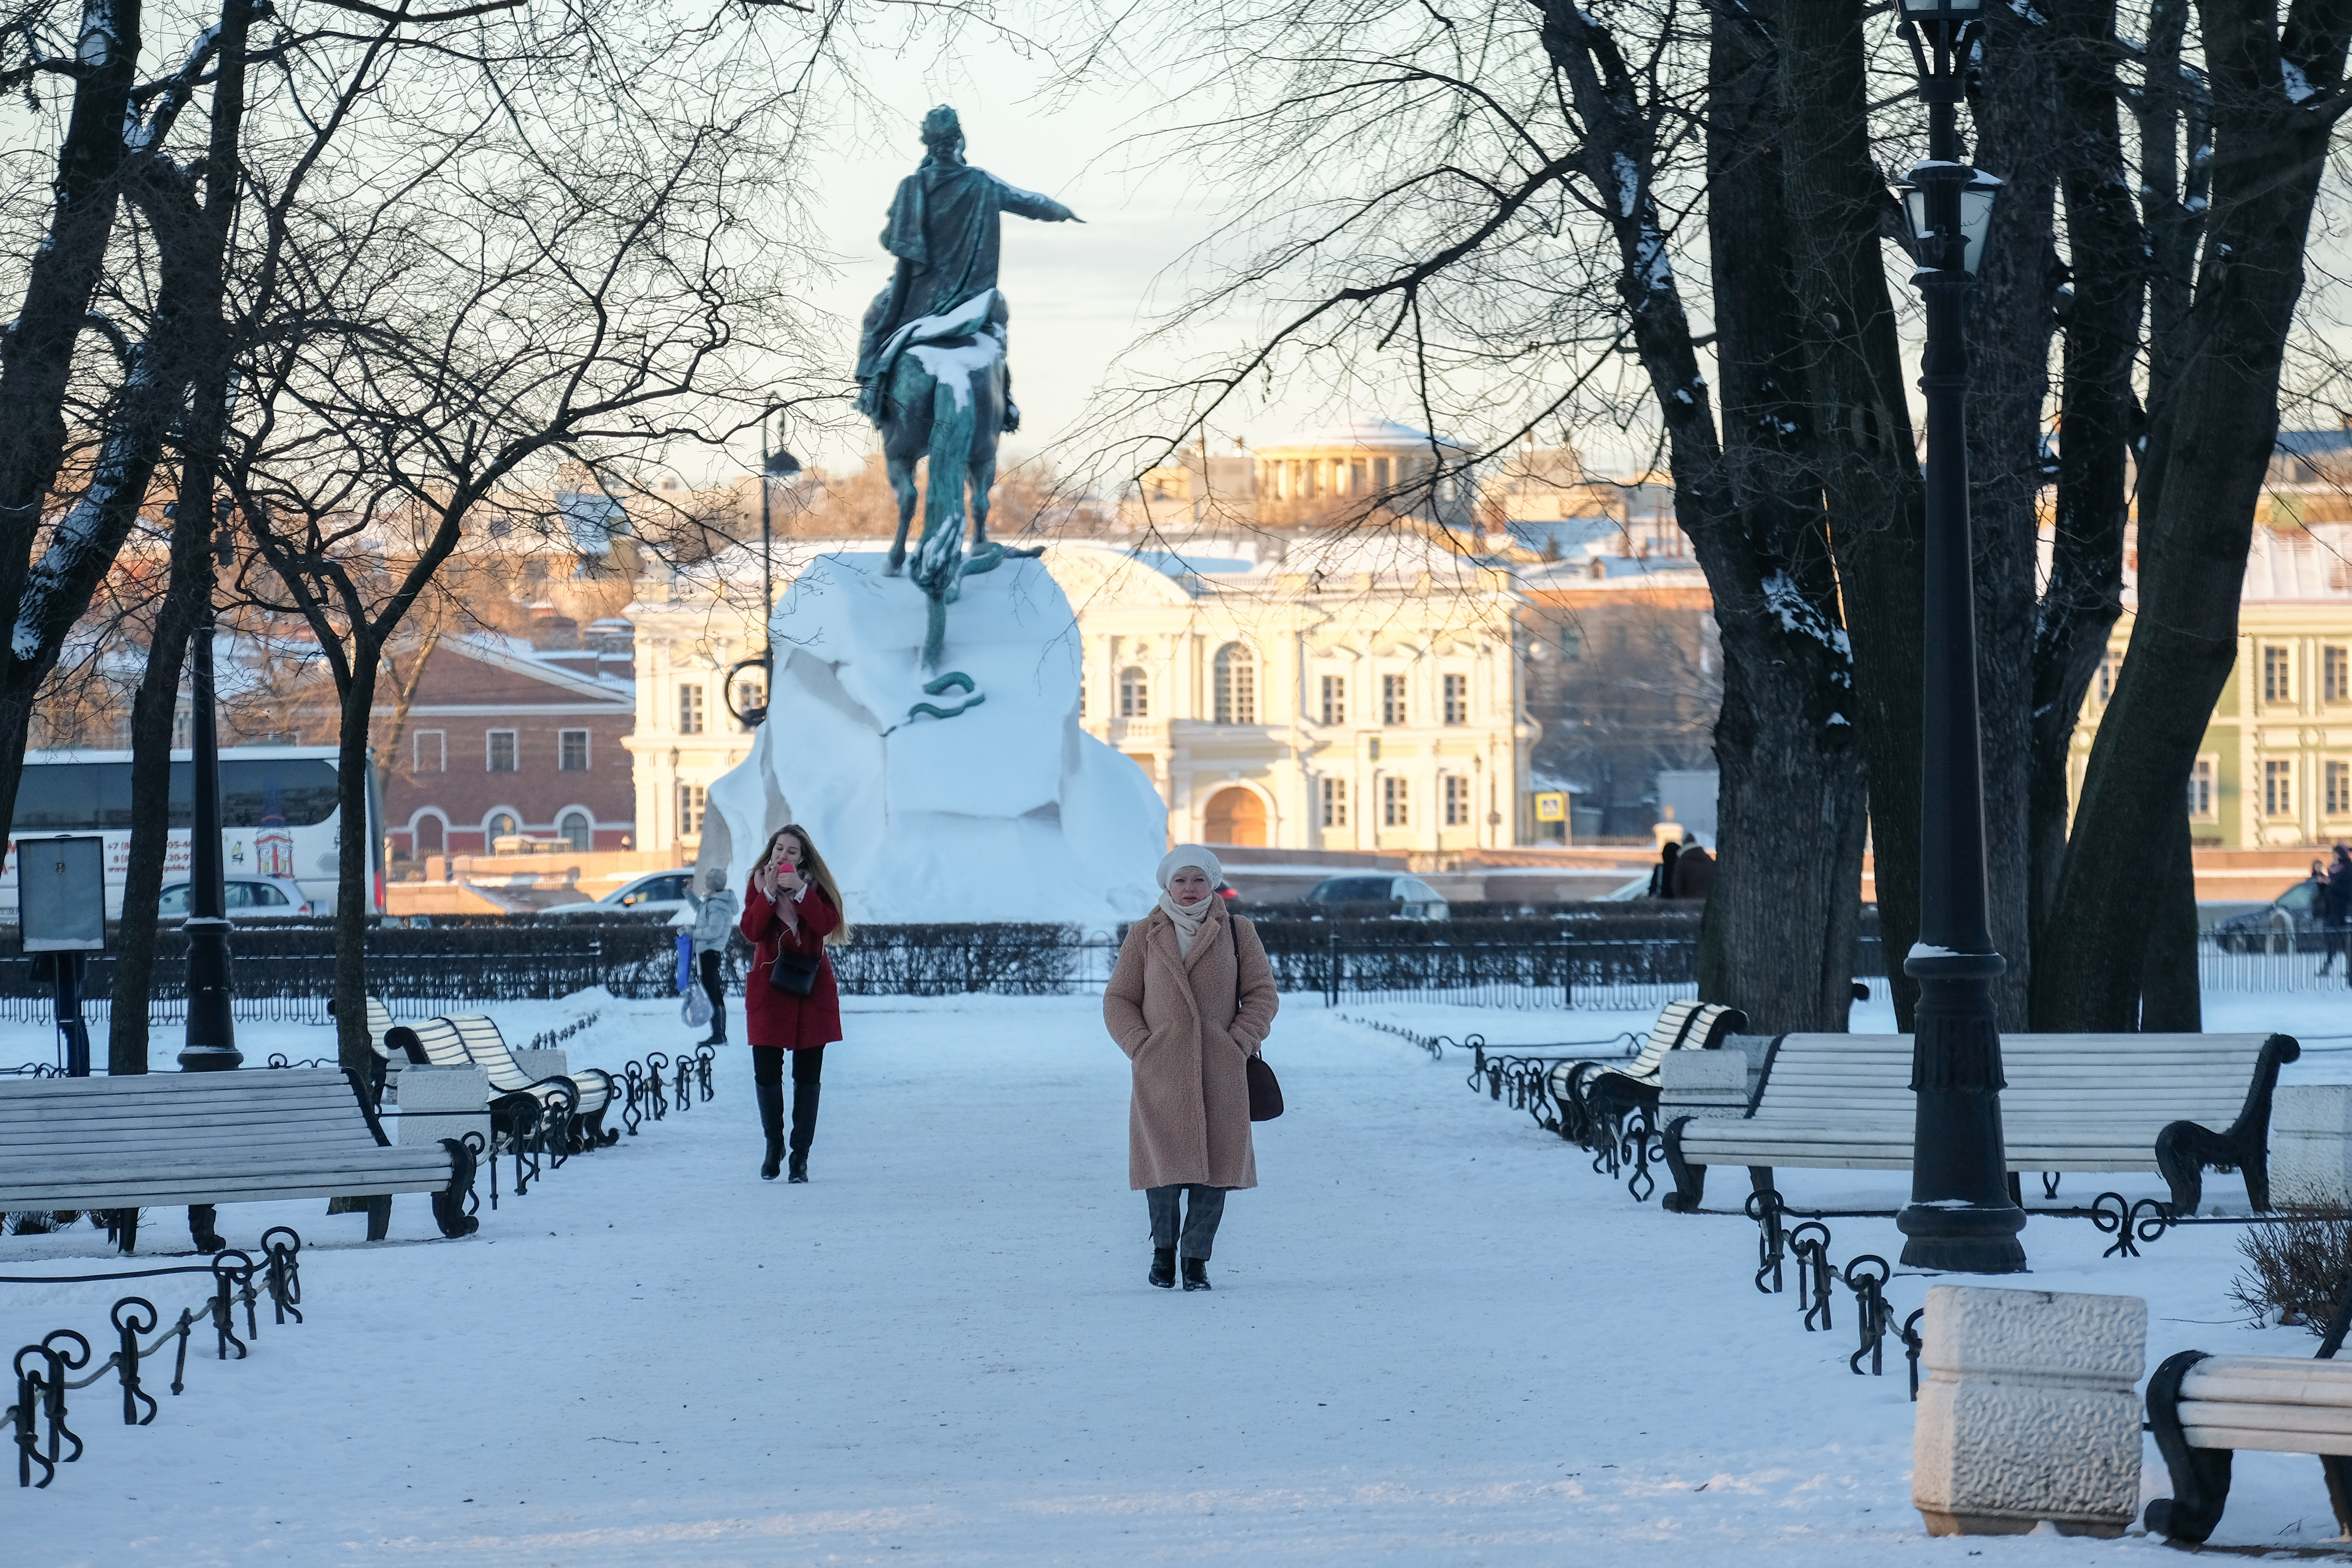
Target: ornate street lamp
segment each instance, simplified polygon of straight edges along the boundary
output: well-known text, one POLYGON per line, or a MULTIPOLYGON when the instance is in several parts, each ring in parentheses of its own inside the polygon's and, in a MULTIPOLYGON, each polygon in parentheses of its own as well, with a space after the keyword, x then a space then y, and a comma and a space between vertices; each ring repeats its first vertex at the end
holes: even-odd
POLYGON ((1991 983, 2006 970, 1989 929, 1965 418, 1967 384, 1966 310, 1999 183, 1965 162, 1955 124, 1962 66, 1978 37, 1979 0, 1900 0, 1900 36, 1911 46, 1929 120, 1928 158, 1913 168, 1904 194, 1927 323, 1921 379, 1927 416, 1919 940, 1905 960, 1905 972, 1919 982, 1913 1076, 1916 1102, 1912 1203, 1899 1215, 1904 1266, 1956 1272, 2002 1273, 2024 1270, 2023 1212, 2009 1194, 1999 1094, 2004 1083, 1991 983))
POLYGON ((764 416, 761 424, 762 455, 761 479, 761 506, 763 603, 761 655, 738 661, 728 672, 725 695, 730 709, 746 729, 755 729, 764 721, 774 676, 771 626, 773 610, 772 529, 770 488, 772 480, 797 476, 803 465, 783 446, 783 413, 778 410, 774 421, 774 447, 770 448, 770 426, 764 416), (765 679, 761 704, 738 710, 734 706, 735 676, 749 667, 761 668, 765 679))

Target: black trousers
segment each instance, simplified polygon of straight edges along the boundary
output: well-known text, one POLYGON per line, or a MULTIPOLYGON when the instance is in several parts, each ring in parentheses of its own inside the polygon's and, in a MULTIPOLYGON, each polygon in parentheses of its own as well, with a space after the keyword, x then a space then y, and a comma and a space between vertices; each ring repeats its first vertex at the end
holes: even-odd
POLYGON ((725 1034, 725 1002, 722 980, 721 953, 714 949, 699 953, 698 960, 700 983, 712 1006, 713 1032, 723 1041, 725 1034))
POLYGON ((817 1047, 788 1051, 782 1047, 753 1046, 752 1050, 755 1084, 781 1089, 785 1057, 790 1056, 793 1089, 791 1147, 795 1152, 805 1153, 813 1142, 821 1094, 821 1077, 825 1047, 817 1047))
POLYGON ((1204 1184, 1181 1184, 1145 1188, 1153 1245, 1158 1249, 1181 1247, 1182 1257, 1205 1260, 1211 1257, 1213 1241, 1224 1207, 1227 1190, 1204 1184))

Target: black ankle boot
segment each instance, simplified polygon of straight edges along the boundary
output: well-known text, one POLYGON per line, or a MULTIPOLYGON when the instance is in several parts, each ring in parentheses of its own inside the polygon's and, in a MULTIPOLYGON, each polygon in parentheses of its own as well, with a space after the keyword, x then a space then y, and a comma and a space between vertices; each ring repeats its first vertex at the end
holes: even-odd
POLYGON ((766 1142, 766 1152, 761 1173, 761 1179, 772 1181, 779 1176, 784 1158, 785 1148, 782 1126, 783 1102, 782 1084, 759 1083, 755 1085, 761 1121, 766 1142))
POLYGON ((1172 1289, 1175 1283, 1176 1270, 1176 1256, 1174 1247, 1154 1247, 1151 1266, 1147 1277, 1149 1284, 1164 1289, 1172 1289))
POLYGON ((1204 1259, 1187 1258, 1182 1263, 1183 1288, 1186 1291, 1207 1290, 1213 1288, 1206 1275, 1204 1259))
POLYGON ((808 1180, 807 1168, 807 1153, 803 1152, 793 1152, 790 1157, 788 1182, 792 1184, 806 1184, 808 1180))

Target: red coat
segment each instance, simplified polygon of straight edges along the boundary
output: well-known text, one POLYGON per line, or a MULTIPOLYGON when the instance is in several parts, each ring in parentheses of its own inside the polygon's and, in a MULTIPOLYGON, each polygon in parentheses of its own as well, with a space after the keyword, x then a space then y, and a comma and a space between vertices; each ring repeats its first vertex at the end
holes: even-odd
POLYGON ((745 987, 746 1039, 751 1046, 800 1049, 824 1046, 842 1038, 837 990, 834 971, 824 947, 824 937, 841 924, 841 914, 821 889, 813 885, 796 903, 797 931, 789 927, 766 894, 755 883, 748 888, 740 931, 756 950, 745 987), (804 998, 776 989, 768 975, 780 951, 787 946, 806 956, 817 957, 820 964, 814 990, 804 998))

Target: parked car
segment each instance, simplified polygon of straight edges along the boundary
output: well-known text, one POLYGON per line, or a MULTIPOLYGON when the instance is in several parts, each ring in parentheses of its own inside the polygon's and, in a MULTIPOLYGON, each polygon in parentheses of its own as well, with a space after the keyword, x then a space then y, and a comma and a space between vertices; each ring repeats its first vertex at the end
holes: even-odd
POLYGON ((2211 929, 2215 945, 2227 952, 2277 951, 2318 952, 2324 944, 2323 928, 2317 913, 2318 883, 2309 878, 2286 890, 2267 906, 2221 921, 2211 929))
POLYGON ((1409 876, 1355 876, 1327 878, 1308 891, 1304 901, 1333 914, 1387 914, 1404 919, 1431 921, 1450 919, 1450 906, 1442 895, 1422 879, 1409 876))
MULTIPOLYGON (((307 917, 317 911, 298 883, 290 879, 231 876, 224 879, 225 913, 233 921, 307 917)), ((184 881, 165 885, 162 890, 158 910, 160 921, 167 922, 184 921, 191 912, 192 885, 184 881)))
POLYGON ((658 871, 640 876, 599 900, 552 906, 540 912, 545 915, 568 918, 587 915, 606 915, 622 913, 674 915, 691 907, 688 895, 695 872, 690 868, 658 871))

